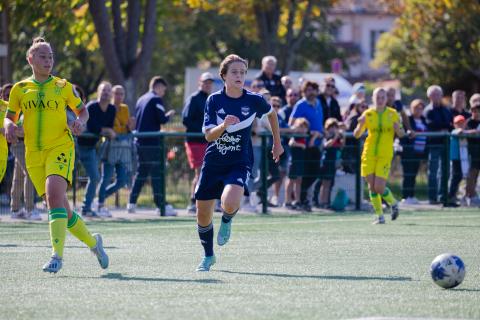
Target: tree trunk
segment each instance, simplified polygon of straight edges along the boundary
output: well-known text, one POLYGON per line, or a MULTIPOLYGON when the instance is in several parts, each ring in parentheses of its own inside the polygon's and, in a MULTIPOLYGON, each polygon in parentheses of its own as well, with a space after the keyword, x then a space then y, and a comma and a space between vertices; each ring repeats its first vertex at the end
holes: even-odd
POLYGON ((131 77, 130 77, 126 79, 125 78, 124 86, 126 94, 127 92, 125 99, 125 103, 128 105, 131 116, 135 115, 135 109, 137 98, 137 85, 136 87, 137 81, 131 77))

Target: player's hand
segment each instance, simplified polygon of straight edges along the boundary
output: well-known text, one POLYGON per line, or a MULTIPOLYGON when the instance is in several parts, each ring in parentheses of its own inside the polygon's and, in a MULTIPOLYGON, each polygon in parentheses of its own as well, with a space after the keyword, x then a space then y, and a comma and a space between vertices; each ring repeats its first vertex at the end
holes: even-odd
POLYGON ((77 136, 81 134, 83 132, 85 128, 85 124, 79 119, 77 119, 72 122, 71 122, 69 126, 73 135, 77 136))
POLYGON ((227 115, 224 120, 223 124, 225 129, 229 127, 230 125, 234 125, 240 122, 239 118, 235 116, 231 115, 227 115))
POLYGON ((5 136, 8 142, 13 144, 17 142, 18 140, 18 138, 16 134, 17 126, 17 125, 12 122, 8 124, 5 130, 5 136))
POLYGON ((167 117, 173 117, 175 114, 176 113, 175 110, 171 109, 173 110, 169 110, 165 115, 167 117))
POLYGON ((409 138, 412 139, 416 137, 416 132, 412 130, 411 129, 408 133, 409 138))
POLYGON ((272 148, 272 156, 275 161, 275 163, 278 163, 280 159, 280 156, 284 153, 284 149, 282 145, 280 144, 274 144, 272 148))

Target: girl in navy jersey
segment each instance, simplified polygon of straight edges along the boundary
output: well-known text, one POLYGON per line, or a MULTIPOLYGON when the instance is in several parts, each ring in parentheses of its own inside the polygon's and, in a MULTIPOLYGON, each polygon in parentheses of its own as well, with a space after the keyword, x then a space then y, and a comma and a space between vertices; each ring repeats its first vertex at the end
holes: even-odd
POLYGON ((208 145, 195 194, 197 209, 197 219, 199 235, 205 254, 196 271, 209 271, 216 260, 213 250, 213 242, 214 234, 212 221, 215 203, 215 199, 220 199, 223 213, 221 224, 217 237, 217 243, 221 246, 226 244, 230 237, 232 219, 238 211, 243 195, 249 195, 246 186, 253 162, 251 138, 251 127, 253 120, 267 114, 273 135, 272 157, 277 163, 283 151, 280 138, 277 116, 268 103, 262 96, 244 89, 245 78, 248 66, 247 61, 236 55, 229 55, 222 62, 220 66, 220 75, 225 84, 223 89, 209 96, 206 103, 203 129, 208 145))

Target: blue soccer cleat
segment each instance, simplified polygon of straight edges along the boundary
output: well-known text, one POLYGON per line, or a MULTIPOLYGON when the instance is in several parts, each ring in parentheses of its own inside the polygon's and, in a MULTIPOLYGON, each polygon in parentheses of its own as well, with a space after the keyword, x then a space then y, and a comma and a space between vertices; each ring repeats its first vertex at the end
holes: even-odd
POLYGON ((210 271, 211 266, 215 265, 216 259, 215 255, 212 256, 205 256, 200 263, 197 268, 196 271, 201 272, 205 272, 210 271))
POLYGON ((398 218, 399 214, 399 210, 398 203, 396 203, 391 206, 391 217, 392 221, 396 220, 398 218))
POLYGON ((109 258, 105 251, 104 251, 102 238, 100 234, 93 234, 93 235, 97 241, 97 242, 96 246, 91 249, 92 253, 96 256, 100 265, 102 269, 104 269, 108 268, 109 262, 109 258))
POLYGON ((217 243, 219 246, 223 246, 224 245, 229 241, 231 232, 231 228, 232 220, 231 220, 227 223, 226 223, 222 220, 217 236, 217 243))
POLYGON ((58 257, 57 254, 53 254, 51 258, 49 262, 48 262, 43 266, 43 270, 44 272, 57 273, 62 267, 62 258, 58 257))

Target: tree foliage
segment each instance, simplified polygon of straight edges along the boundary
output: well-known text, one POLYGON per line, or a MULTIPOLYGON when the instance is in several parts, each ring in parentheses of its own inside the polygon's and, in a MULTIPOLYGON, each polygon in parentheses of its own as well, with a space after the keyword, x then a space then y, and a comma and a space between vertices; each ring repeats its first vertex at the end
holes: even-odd
POLYGON ((382 35, 377 45, 376 65, 387 64, 392 74, 407 84, 413 84, 421 86, 427 86, 434 83, 440 84, 449 91, 462 88, 470 92, 480 88, 480 37, 480 5, 478 1, 470 0, 406 0, 401 14, 397 20, 394 29, 390 32, 382 35))

